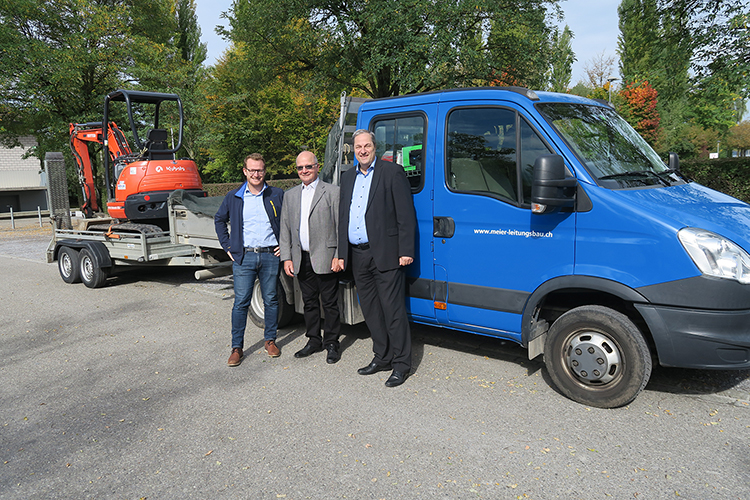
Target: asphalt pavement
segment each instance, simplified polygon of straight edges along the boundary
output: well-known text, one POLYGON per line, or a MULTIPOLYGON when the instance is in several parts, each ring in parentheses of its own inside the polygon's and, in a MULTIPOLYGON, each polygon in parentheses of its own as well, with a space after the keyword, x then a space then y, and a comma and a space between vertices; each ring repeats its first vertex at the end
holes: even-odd
POLYGON ((272 360, 262 350, 262 332, 249 322, 246 338, 247 355, 239 368, 226 367, 230 346, 231 276, 197 283, 189 269, 138 270, 115 276, 101 290, 65 284, 44 257, 51 229, 32 224, 13 230, 0 226, 0 499, 65 499, 74 498, 153 499, 176 498, 330 499, 494 498, 569 499, 629 498, 750 499, 750 372, 716 372, 657 368, 644 392, 631 405, 610 411, 572 403, 553 389, 540 360, 529 361, 524 350, 514 344, 453 331, 413 325, 415 373, 399 388, 384 387, 389 372, 360 377, 355 370, 371 361, 371 344, 365 326, 344 327, 342 361, 327 366, 324 352, 299 360, 292 354, 305 345, 304 329, 298 322, 278 332, 282 356, 272 360))

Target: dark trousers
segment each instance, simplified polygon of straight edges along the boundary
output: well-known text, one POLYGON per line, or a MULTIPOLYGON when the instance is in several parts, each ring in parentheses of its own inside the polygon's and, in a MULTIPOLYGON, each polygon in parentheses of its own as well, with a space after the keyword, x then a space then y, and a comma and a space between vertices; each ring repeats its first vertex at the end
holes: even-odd
POLYGON ((308 252, 303 251, 298 275, 297 275, 304 305, 304 317, 306 329, 306 335, 310 344, 317 346, 333 344, 338 348, 341 327, 340 322, 340 315, 338 307, 338 274, 334 273, 326 274, 316 274, 313 270, 308 252), (324 315, 323 324, 324 335, 321 340, 321 303, 324 315))
POLYGON ((391 365, 394 371, 411 371, 411 339, 405 299, 405 271, 401 268, 382 272, 377 269, 369 249, 352 248, 352 269, 362 311, 373 341, 374 361, 380 365, 391 365))

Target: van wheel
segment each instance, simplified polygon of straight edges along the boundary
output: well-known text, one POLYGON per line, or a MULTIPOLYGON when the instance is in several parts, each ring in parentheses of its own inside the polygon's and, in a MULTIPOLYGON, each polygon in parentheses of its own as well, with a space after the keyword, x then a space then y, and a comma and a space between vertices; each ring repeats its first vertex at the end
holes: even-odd
POLYGON ((550 328, 545 345, 544 358, 547 371, 558 390, 567 397, 582 404, 604 408, 616 408, 632 402, 648 383, 652 369, 652 361, 649 349, 643 336, 636 326, 627 316, 603 306, 583 306, 571 310, 559 317, 550 328))
MULTIPOLYGON (((260 282, 256 279, 253 290, 252 297, 248 313, 251 320, 256 326, 262 329, 265 328, 264 307, 260 286, 260 282)), ((283 287, 279 281, 277 281, 277 294, 279 303, 278 320, 278 328, 282 328, 288 325, 292 319, 295 313, 294 306, 287 303, 283 287)))
POLYGON ((58 267, 59 273, 65 283, 79 283, 81 280, 79 267, 80 263, 79 252, 75 249, 63 246, 60 249, 58 257, 58 267))
POLYGON ((89 250, 85 248, 80 251, 80 261, 79 265, 80 273, 80 277, 84 284, 89 288, 99 288, 103 286, 106 281, 108 274, 107 270, 100 267, 100 263, 94 254, 89 250))

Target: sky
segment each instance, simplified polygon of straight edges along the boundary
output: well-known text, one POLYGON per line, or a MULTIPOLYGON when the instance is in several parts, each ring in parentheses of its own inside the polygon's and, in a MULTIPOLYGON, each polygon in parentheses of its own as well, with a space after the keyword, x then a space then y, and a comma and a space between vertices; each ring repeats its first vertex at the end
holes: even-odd
MULTIPOLYGON (((562 0, 560 5, 566 17, 560 25, 561 29, 567 24, 575 35, 571 45, 578 61, 573 66, 571 86, 586 79, 584 68, 602 53, 607 57, 615 57, 614 78, 619 76, 617 65, 617 38, 619 34, 617 8, 621 0, 562 0)), ((214 31, 217 25, 227 26, 227 20, 220 18, 221 13, 229 10, 233 0, 196 0, 196 11, 202 34, 200 39, 207 44, 207 64, 212 65, 222 55, 228 44, 214 31)))

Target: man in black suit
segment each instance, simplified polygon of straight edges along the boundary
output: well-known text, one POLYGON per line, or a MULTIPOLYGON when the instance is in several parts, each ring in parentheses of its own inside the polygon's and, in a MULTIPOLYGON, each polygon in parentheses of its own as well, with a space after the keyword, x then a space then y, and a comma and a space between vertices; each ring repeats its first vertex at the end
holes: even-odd
POLYGON ((384 385, 391 387, 401 385, 409 375, 411 368, 411 340, 405 301, 405 267, 413 262, 415 251, 416 217, 409 184, 402 166, 375 157, 375 137, 371 131, 360 129, 353 134, 354 150, 359 167, 347 171, 341 176, 339 231, 339 255, 345 268, 350 255, 353 274, 363 314, 372 338, 374 357, 369 365, 358 370, 360 375, 369 375, 391 368, 393 372, 384 385))

